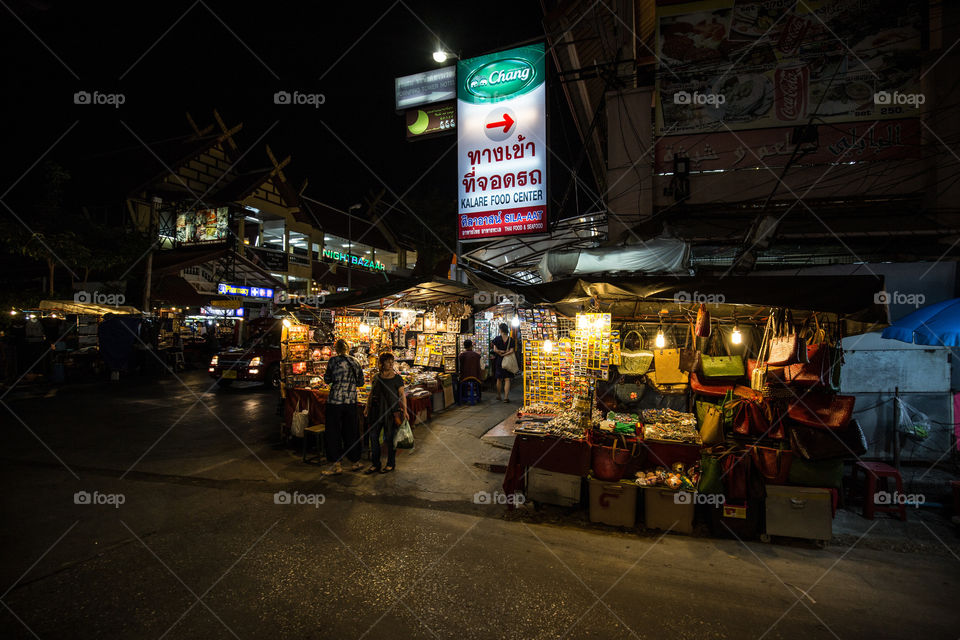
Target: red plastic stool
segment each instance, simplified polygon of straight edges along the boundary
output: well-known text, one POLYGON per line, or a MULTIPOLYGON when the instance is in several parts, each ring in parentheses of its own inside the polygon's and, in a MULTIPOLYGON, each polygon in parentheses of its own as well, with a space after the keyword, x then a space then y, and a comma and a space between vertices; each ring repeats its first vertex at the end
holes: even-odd
POLYGON ((906 506, 903 501, 903 485, 900 473, 888 464, 880 462, 867 462, 857 461, 852 469, 851 480, 851 486, 855 486, 858 468, 864 469, 866 478, 866 486, 865 490, 863 516, 869 519, 874 519, 875 512, 882 512, 897 513, 902 521, 906 521, 906 506), (883 489, 892 499, 884 504, 879 505, 875 502, 878 480, 882 480, 883 489), (891 496, 887 489, 887 479, 895 479, 896 489, 896 496, 891 496))

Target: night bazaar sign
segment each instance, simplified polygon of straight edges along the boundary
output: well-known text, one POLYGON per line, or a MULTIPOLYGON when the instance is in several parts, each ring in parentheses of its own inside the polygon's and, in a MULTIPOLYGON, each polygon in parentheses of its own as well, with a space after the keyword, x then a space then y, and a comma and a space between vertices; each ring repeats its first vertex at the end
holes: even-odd
POLYGON ((460 61, 457 66, 458 174, 458 239, 479 239, 522 234, 543 233, 547 231, 545 82, 544 47, 539 44, 460 61))
POLYGON ((356 267, 363 268, 375 271, 385 271, 385 266, 383 263, 359 256, 328 249, 322 251, 322 258, 328 261, 337 262, 356 267))

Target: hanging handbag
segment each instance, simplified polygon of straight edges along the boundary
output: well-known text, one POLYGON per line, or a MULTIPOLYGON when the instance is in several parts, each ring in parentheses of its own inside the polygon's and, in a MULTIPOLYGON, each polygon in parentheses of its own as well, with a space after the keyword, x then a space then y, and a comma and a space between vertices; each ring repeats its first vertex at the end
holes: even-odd
POLYGON ((846 428, 834 430, 821 429, 796 424, 790 426, 790 435, 791 447, 798 455, 807 460, 823 460, 837 458, 859 457, 866 454, 868 446, 864 433, 858 421, 854 419, 850 421, 846 428))
POLYGON ((784 366, 799 362, 798 353, 801 341, 795 329, 791 312, 779 309, 774 312, 774 333, 769 343, 769 349, 766 361, 767 365, 784 366))
POLYGON ((788 479, 792 461, 792 451, 776 448, 755 445, 750 447, 752 459, 754 466, 769 484, 785 484, 788 479))
POLYGON ((690 336, 684 347, 679 350, 679 357, 678 366, 681 371, 692 373, 699 370, 701 354, 697 347, 697 342, 694 327, 690 322, 690 336))
POLYGON ((701 337, 709 337, 711 332, 710 315, 704 303, 701 303, 698 309, 696 319, 695 335, 701 337))
POLYGON ((706 396, 721 397, 725 395, 728 391, 732 391, 734 387, 733 382, 718 382, 702 379, 700 375, 696 373, 690 373, 690 387, 695 393, 706 396))
POLYGON ((631 330, 623 338, 620 350, 621 360, 618 369, 620 373, 630 375, 642 375, 646 373, 654 359, 654 355, 652 351, 643 348, 643 342, 639 333, 635 330, 631 330), (629 345, 631 336, 635 336, 638 344, 635 348, 629 345))
POLYGON ((756 365, 750 373, 751 384, 751 388, 760 393, 767 386, 766 373, 766 357, 769 344, 770 335, 772 331, 773 321, 773 317, 771 314, 766 324, 759 351, 757 356, 756 365))
POLYGON ((722 443, 724 440, 723 428, 724 422, 724 417, 723 410, 715 404, 703 402, 697 402, 698 417, 700 420, 700 427, 699 431, 703 445, 710 446, 722 443))
POLYGON ((300 410, 300 403, 298 402, 292 416, 291 425, 291 435, 294 437, 300 438, 304 437, 305 430, 309 425, 309 410, 300 410))
POLYGON ((614 393, 618 406, 628 406, 641 400, 647 386, 634 383, 617 383, 614 388, 614 393))
POLYGON ((700 370, 705 377, 712 378, 740 378, 745 375, 745 371, 743 359, 740 355, 730 355, 728 350, 727 356, 716 355, 719 350, 718 344, 719 332, 719 328, 713 335, 709 350, 711 353, 709 355, 705 353, 700 355, 700 370))
POLYGON ((680 384, 687 385, 689 382, 689 373, 680 370, 679 365, 679 349, 654 349, 654 385, 667 385, 680 384))
POLYGON ((699 493, 716 495, 724 493, 722 457, 726 451, 719 451, 719 448, 709 452, 705 449, 701 454, 701 474, 698 482, 697 489, 699 493))
POLYGON ((802 398, 798 399, 790 405, 787 412, 790 419, 807 426, 818 428, 841 429, 846 427, 852 418, 855 402, 855 396, 835 395, 816 393, 809 393, 802 398))

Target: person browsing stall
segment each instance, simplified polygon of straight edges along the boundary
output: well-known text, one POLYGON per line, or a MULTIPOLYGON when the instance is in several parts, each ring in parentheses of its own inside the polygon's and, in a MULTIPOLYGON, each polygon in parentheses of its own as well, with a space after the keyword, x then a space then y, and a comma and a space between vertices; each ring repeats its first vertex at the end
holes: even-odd
POLYGON ((495 354, 494 365, 494 371, 496 379, 497 399, 509 404, 509 394, 511 382, 514 376, 513 373, 502 368, 503 358, 509 355, 515 353, 515 340, 510 335, 508 324, 500 323, 499 328, 500 334, 492 342, 493 350, 495 354))
POLYGON ((396 450, 394 441, 398 427, 403 420, 409 420, 403 379, 395 370, 395 356, 391 353, 382 353, 379 358, 379 371, 372 381, 370 394, 364 413, 370 425, 369 433, 371 445, 371 465, 364 473, 368 474, 392 472, 396 466, 396 450), (383 433, 383 443, 387 449, 387 465, 381 468, 381 453, 380 438, 383 433))
POLYGON ((323 475, 337 475, 342 473, 341 461, 344 456, 353 463, 352 470, 356 471, 362 468, 361 460, 361 444, 358 426, 357 405, 357 387, 364 385, 363 370, 355 358, 348 356, 348 343, 341 338, 334 345, 336 355, 329 360, 323 379, 329 386, 329 393, 326 405, 325 446, 327 460, 333 462, 332 469, 323 471, 323 475))

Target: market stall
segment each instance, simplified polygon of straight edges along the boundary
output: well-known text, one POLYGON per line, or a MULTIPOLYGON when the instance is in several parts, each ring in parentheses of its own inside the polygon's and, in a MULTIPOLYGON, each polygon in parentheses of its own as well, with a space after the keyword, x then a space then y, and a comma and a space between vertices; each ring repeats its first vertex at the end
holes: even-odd
MULTIPOLYGON (((589 502, 591 521, 632 527, 641 521, 644 526, 691 533, 696 517, 718 535, 798 537, 828 541, 846 461, 865 453, 863 434, 853 417, 854 401, 838 389, 843 337, 884 319, 865 292, 878 286, 871 280, 818 278, 828 300, 811 299, 802 306, 763 306, 761 295, 784 283, 778 278, 750 278, 750 287, 733 277, 727 290, 750 295, 743 304, 718 289, 713 299, 700 294, 677 297, 678 285, 647 287, 640 282, 598 283, 549 283, 523 293, 530 300, 554 298, 522 315, 524 405, 512 420, 516 436, 503 486, 506 493, 525 492, 528 500, 572 506, 589 502), (564 310, 590 308, 565 318, 564 310), (803 504, 806 508, 789 510, 789 504, 803 504)), ((795 290, 808 291, 806 282, 795 290)))

